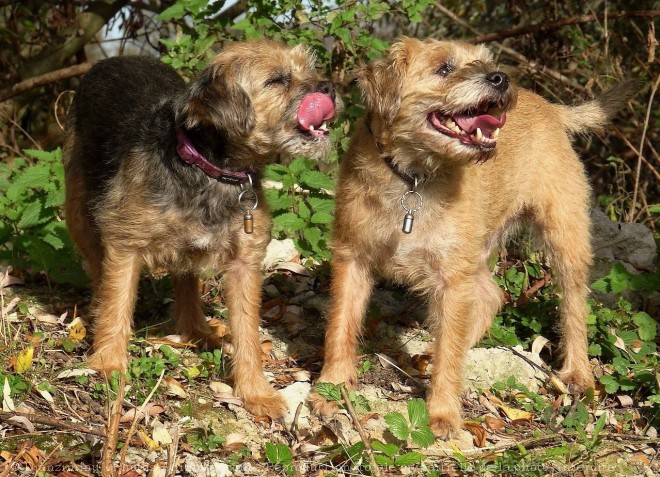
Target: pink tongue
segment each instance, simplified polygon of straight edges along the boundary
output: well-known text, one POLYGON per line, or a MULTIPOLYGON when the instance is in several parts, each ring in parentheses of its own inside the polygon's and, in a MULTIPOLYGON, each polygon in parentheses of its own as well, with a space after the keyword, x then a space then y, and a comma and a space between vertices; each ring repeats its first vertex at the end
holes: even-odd
POLYGON ((297 115, 299 125, 304 129, 309 129, 310 125, 316 127, 321 125, 324 121, 333 117, 335 110, 333 101, 328 95, 321 93, 311 93, 303 97, 297 115))
POLYGON ((477 128, 480 128, 482 132, 485 136, 491 136, 495 129, 503 127, 506 121, 506 114, 503 114, 499 120, 491 115, 467 116, 455 116, 453 119, 461 129, 469 133, 475 132, 477 128))

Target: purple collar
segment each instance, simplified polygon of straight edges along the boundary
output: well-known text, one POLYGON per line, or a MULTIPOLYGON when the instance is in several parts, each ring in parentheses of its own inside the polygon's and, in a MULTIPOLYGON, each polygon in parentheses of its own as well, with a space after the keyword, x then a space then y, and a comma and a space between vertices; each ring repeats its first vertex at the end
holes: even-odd
POLYGON ((250 176, 248 171, 238 171, 221 168, 211 163, 198 152, 190 139, 181 128, 176 128, 177 146, 177 151, 179 156, 183 161, 200 169, 208 176, 219 181, 231 184, 243 184, 250 181, 250 176))

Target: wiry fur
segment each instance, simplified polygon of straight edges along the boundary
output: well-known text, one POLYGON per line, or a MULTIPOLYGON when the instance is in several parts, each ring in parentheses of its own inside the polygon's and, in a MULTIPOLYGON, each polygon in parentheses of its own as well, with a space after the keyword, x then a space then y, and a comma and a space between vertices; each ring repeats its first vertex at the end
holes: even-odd
MULTIPOLYGON (((592 256, 589 237, 590 188, 582 165, 573 149, 567 130, 599 126, 612 116, 614 103, 607 97, 576 109, 551 104, 539 96, 511 85, 504 91, 496 91, 486 80, 487 73, 499 71, 487 49, 459 42, 405 39, 392 46, 387 56, 363 69, 359 80, 368 109, 365 121, 359 126, 341 165, 333 239, 333 277, 325 349, 325 363, 319 381, 356 385, 356 344, 376 273, 423 295, 429 304, 429 320, 435 334, 434 368, 428 398, 432 427, 438 436, 445 437, 461 428, 460 411, 462 368, 468 349, 479 341, 490 325, 502 301, 502 294, 492 279, 486 263, 492 249, 511 226, 524 217, 531 218, 551 254, 563 299, 560 311, 563 358, 562 379, 580 389, 594 385, 587 354, 586 314, 587 278, 592 256), (432 127, 428 119, 431 111, 458 112, 473 108, 485 99, 498 102, 509 116, 492 151, 466 145, 432 127), (411 187, 385 163, 388 155, 399 171, 421 179, 417 191, 424 197, 423 207, 415 214, 413 232, 406 236, 401 230, 404 214, 398 200, 411 187), (450 74, 438 74, 438 69, 449 62, 454 68, 450 74), (576 121, 575 115, 590 111, 590 116, 576 121), (604 111, 608 118, 595 117, 604 111)), ((319 413, 333 413, 333 405, 315 395, 311 399, 319 413)))
POLYGON ((198 273, 205 268, 224 272, 226 297, 235 352, 234 367, 235 394, 243 398, 246 408, 256 414, 281 415, 285 410, 283 402, 262 374, 259 333, 261 294, 261 265, 270 236, 270 217, 258 185, 259 206, 254 212, 254 234, 243 232, 243 211, 237 200, 241 188, 211 178, 197 168, 184 162, 177 154, 175 127, 183 128, 199 152, 218 167, 235 170, 252 169, 256 179, 263 164, 277 154, 302 154, 321 159, 329 151, 329 141, 306 138, 298 129, 297 110, 304 95, 315 91, 333 95, 330 84, 315 72, 313 57, 303 46, 290 49, 273 42, 263 41, 228 45, 195 80, 187 86, 175 71, 157 60, 143 57, 112 58, 96 64, 82 81, 68 118, 65 151, 66 193, 66 214, 68 229, 86 261, 94 292, 91 314, 94 322, 95 339, 89 364, 100 371, 125 370, 140 268, 170 270, 174 279, 175 302, 174 314, 183 339, 218 344, 201 308, 198 273), (286 81, 271 81, 284 76, 286 81))

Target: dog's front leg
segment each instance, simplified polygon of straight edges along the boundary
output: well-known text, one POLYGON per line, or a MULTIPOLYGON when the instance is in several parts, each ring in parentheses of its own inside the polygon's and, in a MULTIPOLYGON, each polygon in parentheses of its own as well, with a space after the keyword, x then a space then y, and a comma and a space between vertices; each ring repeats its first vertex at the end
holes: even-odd
MULTIPOLYGON (((333 262, 331 297, 332 303, 326 332, 324 366, 320 376, 317 382, 328 382, 336 384, 344 383, 350 388, 354 388, 357 383, 357 375, 356 371, 357 359, 356 351, 358 338, 361 332, 363 319, 372 289, 373 281, 371 272, 368 266, 352 258, 341 259, 337 257, 333 262)), ((336 411, 336 405, 314 393, 310 398, 316 411, 327 416, 336 411)))
POLYGON ((237 396, 242 398, 246 409, 256 415, 267 415, 273 417, 279 417, 285 413, 286 407, 280 395, 271 387, 263 373, 262 360, 262 351, 259 334, 262 280, 259 261, 255 260, 248 262, 247 259, 236 258, 229 264, 224 275, 225 289, 234 352, 233 363, 234 391, 237 396))
POLYGON ((94 352, 88 359, 89 366, 100 371, 125 370, 127 366, 127 353, 132 327, 133 314, 135 306, 140 269, 140 259, 137 250, 110 246, 105 249, 102 270, 98 287, 95 289, 92 308, 94 332, 94 352))
POLYGON ((443 285, 429 295, 429 309, 431 322, 436 328, 436 338, 434 348, 434 366, 432 374, 431 387, 428 397, 428 404, 431 421, 431 428, 438 437, 446 439, 461 429, 461 410, 462 371, 467 353, 470 346, 470 336, 471 332, 469 320, 471 315, 474 286, 463 276, 453 280, 447 279, 443 285))

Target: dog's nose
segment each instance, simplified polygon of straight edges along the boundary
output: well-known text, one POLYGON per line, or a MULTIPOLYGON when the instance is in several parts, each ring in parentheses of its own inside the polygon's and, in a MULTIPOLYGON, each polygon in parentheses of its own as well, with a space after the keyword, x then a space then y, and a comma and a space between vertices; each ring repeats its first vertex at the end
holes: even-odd
POLYGON ((509 82, 508 76, 502 72, 497 71, 495 72, 491 72, 486 75, 486 80, 491 83, 491 85, 497 89, 498 91, 503 92, 508 88, 509 82))
POLYGON ((330 96, 334 101, 335 97, 335 93, 334 88, 331 82, 329 81, 324 81, 317 84, 316 92, 322 93, 327 95, 330 96))

